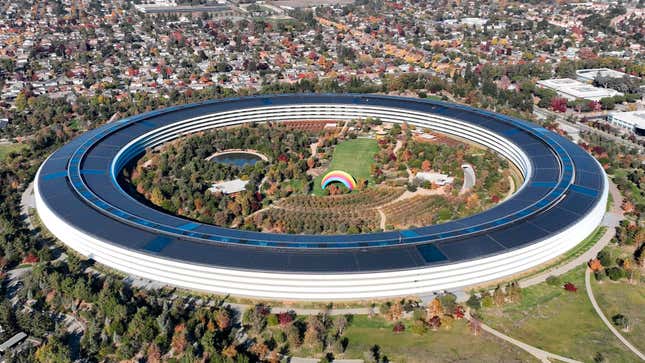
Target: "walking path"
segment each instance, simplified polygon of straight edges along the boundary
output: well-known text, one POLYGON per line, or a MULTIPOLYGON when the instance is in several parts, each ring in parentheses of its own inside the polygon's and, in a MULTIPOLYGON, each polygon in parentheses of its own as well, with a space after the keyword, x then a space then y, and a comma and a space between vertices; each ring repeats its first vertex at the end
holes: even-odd
POLYGON ((641 352, 619 333, 618 331, 611 323, 604 314, 597 303, 592 290, 590 278, 591 273, 588 267, 585 272, 585 284, 588 296, 597 314, 613 334, 629 349, 635 354, 643 361, 645 361, 645 355, 641 352))
POLYGON ((530 354, 534 356, 542 362, 546 363, 550 363, 552 361, 548 358, 555 359, 565 362, 572 363, 581 363, 581 362, 546 351, 540 349, 510 337, 498 331, 483 323, 479 322, 480 327, 485 331, 520 348, 524 350, 530 354))
POLYGON ((21 213, 26 222, 29 229, 33 230, 35 227, 32 222, 29 213, 29 209, 35 209, 35 198, 33 190, 34 185, 32 181, 28 186, 23 193, 21 197, 21 213))

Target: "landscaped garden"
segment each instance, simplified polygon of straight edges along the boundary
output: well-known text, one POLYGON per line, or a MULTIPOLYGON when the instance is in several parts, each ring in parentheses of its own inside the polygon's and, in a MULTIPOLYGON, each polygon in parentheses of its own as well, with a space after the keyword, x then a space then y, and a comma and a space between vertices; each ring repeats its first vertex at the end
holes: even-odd
MULTIPOLYGON (((326 170, 342 170, 350 174, 357 180, 365 180, 369 184, 373 183, 373 179, 370 170, 371 165, 374 163, 374 157, 378 150, 378 145, 376 139, 362 138, 358 139, 350 139, 339 144, 334 148, 332 160, 326 170)), ((314 179, 314 195, 325 195, 320 184, 324 173, 314 179)))
POLYGON ((250 124, 198 133, 150 150, 124 170, 121 179, 122 185, 137 198, 150 205, 190 219, 221 226, 266 232, 319 234, 362 233, 394 229, 402 229, 444 222, 482 211, 499 202, 511 189, 511 172, 507 161, 492 152, 408 125, 385 124, 376 119, 350 121, 331 128, 308 121, 303 129, 297 124, 266 123, 250 124), (251 163, 220 163, 213 155, 236 155, 243 151, 259 156, 251 163), (469 190, 461 191, 464 164, 470 165, 477 175, 475 185, 469 190), (350 178, 348 185, 333 180, 323 188, 322 178, 334 170, 336 178, 350 178))

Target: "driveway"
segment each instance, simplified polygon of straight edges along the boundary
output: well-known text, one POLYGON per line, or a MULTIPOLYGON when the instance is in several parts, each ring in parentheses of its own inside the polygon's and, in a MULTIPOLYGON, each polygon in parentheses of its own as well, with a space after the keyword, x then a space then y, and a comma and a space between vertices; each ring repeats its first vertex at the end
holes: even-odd
POLYGON ((464 173, 464 181, 462 187, 460 191, 460 194, 464 194, 473 188, 476 182, 476 178, 474 170, 470 164, 463 164, 462 169, 464 173))

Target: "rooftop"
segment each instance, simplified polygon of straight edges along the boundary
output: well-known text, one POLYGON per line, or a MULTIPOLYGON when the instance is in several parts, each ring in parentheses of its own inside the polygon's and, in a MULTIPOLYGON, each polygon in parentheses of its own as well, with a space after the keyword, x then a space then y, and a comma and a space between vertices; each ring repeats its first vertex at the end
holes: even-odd
POLYGON ((216 183, 209 189, 211 192, 220 192, 226 194, 232 194, 240 192, 244 190, 248 181, 243 180, 239 179, 235 179, 233 180, 216 183))
POLYGON ((608 78, 622 78, 629 75, 625 73, 606 68, 595 68, 593 69, 585 69, 577 70, 576 74, 579 80, 589 81, 593 81, 597 76, 608 78))
POLYGON ((619 119, 624 122, 632 125, 637 128, 641 129, 645 129, 645 110, 639 110, 641 111, 621 112, 617 112, 611 113, 611 117, 619 119))
POLYGON ((580 98, 598 101, 602 98, 611 97, 623 94, 615 90, 596 87, 580 81, 568 78, 561 78, 557 79, 552 79, 542 80, 537 82, 540 86, 552 89, 559 93, 560 95, 570 99, 580 98))

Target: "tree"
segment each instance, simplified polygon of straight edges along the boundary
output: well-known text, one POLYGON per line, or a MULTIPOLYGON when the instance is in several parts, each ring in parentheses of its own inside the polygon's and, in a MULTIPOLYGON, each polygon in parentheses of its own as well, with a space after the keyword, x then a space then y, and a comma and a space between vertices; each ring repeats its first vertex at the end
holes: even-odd
POLYGON ((421 168, 426 172, 430 171, 431 169, 431 164, 429 160, 424 160, 422 163, 421 168))
POLYGON ((629 330, 629 320, 625 315, 621 314, 617 314, 612 317, 612 323, 616 326, 620 328, 625 331, 629 330))
POLYGON ((506 297, 509 301, 513 303, 517 303, 521 301, 522 296, 521 291, 521 287, 520 287, 518 282, 517 281, 513 281, 506 285, 506 297))
POLYGON ((228 312, 224 309, 219 309, 215 314, 215 320, 219 328, 219 329, 223 330, 227 329, 230 325, 230 317, 228 312))
POLYGON ((426 322, 422 320, 416 320, 412 322, 412 327, 410 328, 411 332, 418 335, 422 335, 426 333, 428 329, 426 322))
POLYGON ((401 322, 399 321, 394 324, 393 329, 392 331, 396 334, 400 333, 404 331, 405 331, 405 325, 401 322))
POLYGON ((171 346, 175 352, 181 354, 185 350, 188 343, 186 336, 186 328, 184 324, 178 324, 174 329, 174 333, 172 337, 171 346))
POLYGON ((158 345, 154 343, 151 343, 148 348, 147 351, 147 363, 161 363, 161 353, 160 349, 158 345))
POLYGON ((431 318, 430 318, 428 322, 428 326, 433 330, 435 331, 438 330, 442 323, 441 318, 438 316, 436 315, 431 318))
POLYGON ((477 310, 481 307, 481 303, 479 298, 473 293, 471 293, 468 300, 467 299, 466 304, 469 308, 477 310))
POLYGON ((429 320, 434 316, 439 316, 443 315, 444 311, 444 309, 441 302, 438 298, 435 297, 431 302, 429 305, 428 312, 428 316, 427 320, 429 320))
POLYGON ((589 264, 590 269, 595 272, 600 271, 603 269, 603 266, 599 259, 595 258, 590 261, 589 264))
POLYGON ((38 362, 45 363, 63 363, 72 362, 71 357, 71 353, 69 349, 58 337, 52 337, 35 352, 35 357, 38 362))
POLYGON ((611 253, 608 249, 603 249, 598 253, 596 258, 600 261, 601 265, 607 267, 612 265, 612 258, 611 253))
POLYGON ((496 306, 502 306, 504 303, 505 299, 505 295, 500 285, 499 286, 498 284, 493 293, 493 300, 496 306))
POLYGON ((609 278, 614 281, 620 280, 621 279, 625 277, 625 271, 621 268, 617 266, 615 266, 607 269, 606 268, 606 273, 609 278))
POLYGON ((577 287, 572 283, 568 282, 564 284, 564 288, 566 291, 573 292, 577 292, 577 287))
POLYGON ((551 109, 554 111, 563 113, 566 112, 567 108, 567 98, 556 97, 551 100, 550 105, 551 109))
POLYGON ((615 107, 615 101, 613 97, 605 97, 600 99, 600 103, 603 109, 608 110, 613 110, 615 107))

